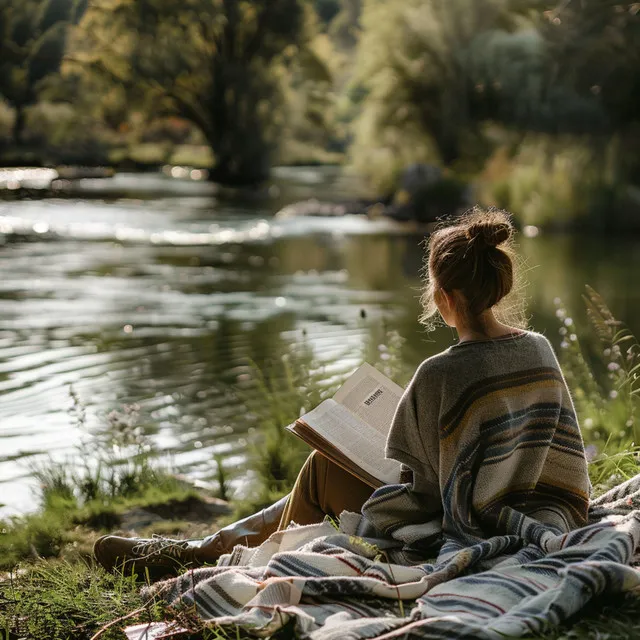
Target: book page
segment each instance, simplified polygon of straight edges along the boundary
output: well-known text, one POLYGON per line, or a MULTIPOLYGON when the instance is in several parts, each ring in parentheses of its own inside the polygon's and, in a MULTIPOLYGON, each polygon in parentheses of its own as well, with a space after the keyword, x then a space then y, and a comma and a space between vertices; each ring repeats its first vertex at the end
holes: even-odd
POLYGON ((324 401, 315 409, 302 417, 300 421, 306 424, 327 440, 356 464, 373 476, 379 479, 385 484, 398 483, 400 474, 400 465, 397 461, 385 459, 386 432, 373 428, 336 401, 330 399, 324 401))
POLYGON ((404 390, 369 364, 364 364, 347 380, 334 396, 334 400, 345 407, 378 432, 385 438, 388 434, 395 411, 403 394, 404 390))

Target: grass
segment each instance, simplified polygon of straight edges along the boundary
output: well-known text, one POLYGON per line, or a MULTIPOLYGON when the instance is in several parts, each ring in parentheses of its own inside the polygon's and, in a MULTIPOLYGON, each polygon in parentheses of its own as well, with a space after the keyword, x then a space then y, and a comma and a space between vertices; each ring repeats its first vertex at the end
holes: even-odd
MULTIPOLYGON (((33 473, 39 483, 40 509, 32 514, 0 521, 0 570, 8 570, 26 559, 55 558, 70 552, 73 557, 76 551, 88 553, 92 542, 102 531, 118 528, 122 514, 133 508, 147 508, 175 501, 183 501, 200 496, 195 490, 179 480, 167 469, 152 463, 152 448, 139 426, 137 406, 126 406, 120 411, 114 411, 108 417, 101 434, 81 444, 78 459, 84 461, 84 465, 77 469, 73 463, 48 463, 34 468, 33 473)), ((85 433, 85 410, 72 389, 73 406, 71 417, 81 433, 85 433)))
MULTIPOLYGON (((0 523, 0 568, 13 571, 0 581, 0 639, 51 640, 90 638, 99 633, 101 639, 120 638, 125 625, 173 618, 160 601, 143 602, 138 581, 130 575, 109 575, 90 561, 91 542, 100 532, 111 528, 126 508, 152 505, 193 495, 193 491, 151 462, 148 442, 140 429, 136 406, 112 413, 100 436, 96 463, 74 472, 54 464, 35 470, 41 484, 41 509, 35 514, 0 523), (109 622, 134 614, 107 628, 109 622)), ((578 411, 591 460, 589 474, 598 493, 639 472, 638 415, 640 399, 640 346, 635 338, 613 315, 597 292, 587 288, 585 302, 592 331, 578 337, 577 325, 559 300, 557 313, 562 341, 559 356, 578 411)), ((248 416, 258 428, 251 455, 254 483, 251 500, 234 502, 234 519, 272 502, 289 490, 309 449, 281 429, 294 417, 332 394, 337 384, 318 363, 309 345, 304 341, 266 370, 251 364, 248 387, 236 389, 248 416)), ((538 637, 548 640, 583 638, 635 638, 640 636, 640 597, 598 598, 575 619, 538 637)), ((382 327, 363 348, 362 359, 373 363, 387 375, 404 384, 411 374, 402 359, 403 339, 382 327)), ((243 632, 204 628, 198 620, 190 616, 180 621, 193 631, 192 637, 217 640, 247 637, 243 632)), ((220 494, 229 495, 229 477, 221 459, 216 461, 220 494)), ((167 522, 153 526, 157 533, 167 533, 189 527, 189 523, 167 522)), ((84 409, 76 397, 72 417, 81 429, 84 425, 84 409)), ((278 638, 292 636, 289 628, 278 634, 278 638)))
MULTIPOLYGON (((74 638, 90 638, 99 630, 113 620, 140 609, 141 613, 126 622, 132 623, 163 619, 163 611, 158 603, 144 603, 140 594, 140 585, 135 577, 120 574, 112 575, 82 563, 70 563, 60 560, 53 562, 40 562, 30 567, 22 574, 14 576, 0 583, 0 629, 4 629, 6 637, 60 640, 74 638)), ((122 639, 122 626, 114 626, 101 636, 103 640, 122 639)))

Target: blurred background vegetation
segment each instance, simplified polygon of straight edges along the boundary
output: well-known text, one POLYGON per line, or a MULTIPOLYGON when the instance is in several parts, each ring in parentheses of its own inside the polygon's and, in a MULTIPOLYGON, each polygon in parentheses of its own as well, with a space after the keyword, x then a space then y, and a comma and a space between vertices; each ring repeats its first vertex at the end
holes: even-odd
MULTIPOLYGON (((220 0, 0 0, 0 163, 4 165, 98 165, 139 169, 174 163, 209 169, 211 180, 228 185, 258 184, 274 165, 345 163, 366 178, 371 194, 388 202, 403 200, 402 172, 416 164, 441 168, 443 180, 473 186, 473 200, 510 209, 527 225, 561 227, 584 225, 605 230, 640 229, 640 109, 640 4, 607 0, 245 0, 230 3, 220 0)), ((430 198, 445 197, 441 209, 448 209, 446 187, 430 198)))

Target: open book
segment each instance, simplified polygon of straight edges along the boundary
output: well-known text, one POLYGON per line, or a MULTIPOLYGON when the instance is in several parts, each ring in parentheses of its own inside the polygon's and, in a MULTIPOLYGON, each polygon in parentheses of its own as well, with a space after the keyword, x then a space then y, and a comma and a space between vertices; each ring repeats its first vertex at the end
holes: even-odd
POLYGON ((400 463, 385 458, 385 444, 395 412, 404 390, 370 365, 365 363, 345 382, 332 399, 325 400, 316 408, 286 428, 335 463, 374 488, 400 482, 400 463))

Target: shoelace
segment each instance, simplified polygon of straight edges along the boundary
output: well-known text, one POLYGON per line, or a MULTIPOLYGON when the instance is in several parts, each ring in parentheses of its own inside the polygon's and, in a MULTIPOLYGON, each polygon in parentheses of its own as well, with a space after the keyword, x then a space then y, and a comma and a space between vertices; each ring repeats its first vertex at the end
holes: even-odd
POLYGON ((178 559, 183 551, 187 551, 189 547, 189 540, 182 541, 170 539, 154 534, 151 540, 138 544, 132 548, 132 554, 141 557, 146 558, 154 556, 165 555, 178 559))

